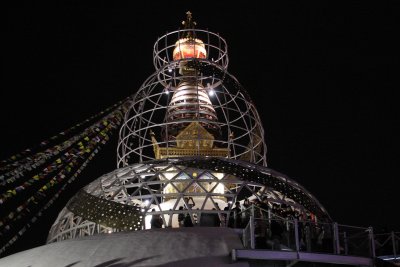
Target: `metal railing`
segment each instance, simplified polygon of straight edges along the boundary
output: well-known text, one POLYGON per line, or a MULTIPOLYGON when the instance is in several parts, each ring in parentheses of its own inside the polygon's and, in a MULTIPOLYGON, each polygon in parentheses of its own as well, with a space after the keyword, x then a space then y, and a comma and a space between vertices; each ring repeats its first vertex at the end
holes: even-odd
POLYGON ((355 256, 371 258, 379 257, 388 260, 400 260, 399 243, 400 245, 400 233, 393 232, 385 234, 378 234, 374 235, 372 227, 359 227, 340 224, 336 223, 323 223, 312 221, 306 221, 284 218, 271 212, 253 205, 235 215, 235 226, 239 228, 243 228, 242 239, 245 248, 250 249, 260 249, 318 253, 322 253, 349 256, 355 256))
POLYGON ((376 254, 381 258, 385 260, 389 260, 400 261, 400 232, 393 232, 392 230, 392 232, 380 234, 375 234, 374 243, 376 254))

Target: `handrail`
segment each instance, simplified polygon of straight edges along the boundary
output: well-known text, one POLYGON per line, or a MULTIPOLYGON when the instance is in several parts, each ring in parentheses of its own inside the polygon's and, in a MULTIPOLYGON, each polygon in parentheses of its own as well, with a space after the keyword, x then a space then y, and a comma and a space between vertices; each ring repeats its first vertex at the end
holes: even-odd
POLYGON ((253 205, 236 214, 237 217, 247 213, 248 221, 245 225, 242 236, 245 248, 256 249, 287 250, 295 252, 311 252, 348 256, 359 256, 373 259, 387 254, 385 259, 396 260, 400 260, 400 232, 393 232, 382 234, 374 234, 372 226, 367 228, 363 227, 340 224, 335 222, 331 223, 323 223, 311 221, 302 221, 295 219, 283 218, 269 211, 253 205), (279 227, 279 223, 282 231, 276 238, 276 233, 271 233, 273 227, 279 227), (260 213, 255 212, 255 208, 269 214, 267 219, 260 213), (261 244, 273 243, 273 247, 260 247, 260 240, 257 239, 261 239, 261 244), (320 248, 322 243, 328 245, 326 250, 320 248), (277 248, 275 244, 277 241, 282 243, 277 248), (331 240, 329 244, 325 241, 331 240))

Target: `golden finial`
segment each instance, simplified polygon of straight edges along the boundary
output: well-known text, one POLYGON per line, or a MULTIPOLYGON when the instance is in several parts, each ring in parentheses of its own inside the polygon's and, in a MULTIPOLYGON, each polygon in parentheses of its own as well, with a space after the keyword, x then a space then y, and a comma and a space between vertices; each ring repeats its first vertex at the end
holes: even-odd
POLYGON ((189 11, 187 11, 186 14, 187 16, 186 21, 182 21, 182 25, 184 25, 184 29, 192 29, 196 26, 196 22, 192 20, 192 13, 189 11))
POLYGON ((192 13, 189 11, 186 12, 187 18, 186 16, 186 21, 182 21, 182 25, 184 26, 184 30, 188 30, 186 33, 186 38, 190 38, 193 37, 193 32, 191 31, 190 30, 196 28, 194 27, 198 24, 192 19, 192 13))

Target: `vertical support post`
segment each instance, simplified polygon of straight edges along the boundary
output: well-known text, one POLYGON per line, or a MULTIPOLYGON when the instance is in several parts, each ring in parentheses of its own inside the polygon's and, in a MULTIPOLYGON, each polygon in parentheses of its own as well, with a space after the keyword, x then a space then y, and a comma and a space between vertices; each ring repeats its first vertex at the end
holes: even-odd
POLYGON ((391 237, 392 241, 393 251, 394 259, 397 260, 396 247, 396 243, 394 231, 391 232, 391 237))
POLYGON ((335 221, 333 224, 334 242, 334 253, 336 254, 340 254, 340 250, 339 237, 338 225, 335 221))
POLYGON ((255 215, 254 204, 252 204, 251 207, 250 223, 250 228, 251 244, 251 249, 255 249, 255 215))
POLYGON ((295 237, 295 241, 296 251, 299 252, 300 250, 299 243, 300 245, 299 239, 298 224, 298 220, 296 219, 294 219, 294 223, 295 237))
POLYGON ((271 232, 271 212, 269 207, 268 210, 268 225, 267 223, 268 227, 267 225, 267 231, 269 235, 271 232))
POLYGON ((373 259, 374 258, 376 257, 375 252, 375 241, 373 232, 373 228, 371 227, 368 228, 370 243, 370 255, 373 259))
POLYGON ((146 230, 146 214, 148 213, 143 213, 142 222, 142 230, 146 230))
POLYGON ((236 249, 232 249, 232 254, 231 252, 232 257, 232 261, 236 261, 237 260, 236 249))
POLYGON ((254 222, 254 216, 250 216, 250 241, 251 249, 255 249, 255 239, 254 222))
POLYGON ((307 251, 310 252, 311 252, 312 248, 311 239, 311 226, 309 222, 308 224, 305 228, 306 238, 306 243, 307 251))
POLYGON ((247 228, 247 227, 243 229, 243 236, 242 234, 244 248, 247 248, 248 247, 247 242, 248 244, 247 237, 247 233, 246 235, 247 228))
POLYGON ((286 240, 287 242, 286 244, 289 248, 291 244, 290 243, 290 234, 289 219, 287 218, 285 218, 286 230, 286 231, 288 234, 286 236, 286 240))
POLYGON ((347 233, 345 232, 343 232, 344 245, 344 249, 345 255, 348 255, 348 246, 347 233))

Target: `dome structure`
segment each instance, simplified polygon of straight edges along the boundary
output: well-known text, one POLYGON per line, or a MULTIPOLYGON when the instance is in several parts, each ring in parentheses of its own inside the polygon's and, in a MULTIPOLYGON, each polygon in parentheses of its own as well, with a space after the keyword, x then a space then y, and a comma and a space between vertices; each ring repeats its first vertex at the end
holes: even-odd
POLYGON ((154 46, 153 59, 156 72, 147 79, 133 97, 131 107, 126 113, 119 137, 117 162, 118 168, 112 172, 104 175, 88 185, 75 196, 60 213, 49 234, 48 243, 96 234, 149 229, 153 218, 160 218, 162 228, 179 227, 179 214, 186 214, 193 225, 208 226, 209 217, 216 215, 220 218, 229 218, 232 214, 233 204, 253 200, 267 201, 272 204, 285 205, 300 213, 314 214, 320 221, 331 221, 328 213, 312 195, 295 181, 267 167, 263 125, 255 106, 247 93, 234 76, 227 72, 228 56, 226 41, 217 34, 204 30, 195 29, 190 13, 183 29, 168 33, 157 40, 154 46))
POLYGON ((75 238, 94 234, 146 229, 150 229, 150 221, 153 215, 160 215, 166 228, 173 227, 178 227, 178 215, 188 213, 193 223, 199 225, 210 214, 217 214, 221 217, 229 217, 232 202, 241 201, 245 199, 267 198, 269 202, 288 205, 301 212, 310 212, 314 214, 322 221, 330 221, 329 216, 327 212, 311 194, 296 182, 285 175, 268 168, 242 161, 218 158, 179 157, 181 158, 149 161, 120 168, 97 179, 84 188, 73 198, 69 202, 60 214, 50 231, 48 242, 52 242, 75 238), (184 206, 186 210, 179 210, 180 206, 184 206))
MULTIPOLYGON (((259 115, 249 95, 235 78, 227 70, 229 62, 226 41, 217 34, 196 28, 189 11, 183 29, 166 34, 156 41, 153 52, 153 60, 156 71, 143 84, 134 96, 107 109, 105 115, 101 111, 101 120, 94 116, 95 123, 54 149, 41 152, 20 161, 8 160, 9 164, 22 171, 31 170, 31 164, 49 156, 55 159, 45 170, 15 189, 3 194, 2 203, 9 200, 36 181, 42 181, 43 186, 16 209, 18 213, 12 212, 0 223, 4 228, 0 235, 10 237, 7 243, 0 249, 0 253, 21 236, 38 218, 34 215, 26 226, 18 229, 18 224, 37 207, 31 204, 46 203, 36 212, 38 217, 49 207, 68 183, 72 182, 108 139, 114 129, 121 125, 117 153, 117 169, 98 178, 79 191, 66 205, 50 229, 47 244, 0 259, 0 266, 242 266, 294 266, 323 266, 334 264, 357 266, 369 266, 382 265, 383 260, 397 260, 395 232, 375 238, 372 227, 356 227, 333 222, 324 207, 301 185, 285 175, 267 167, 264 131, 259 115), (52 197, 46 193, 65 178, 64 185, 52 197), (390 238, 394 256, 388 255, 385 245, 390 238), (376 258, 376 245, 384 256, 376 258), (52 180, 46 183, 45 177, 52 180)), ((16 174, 14 169, 6 174, 10 176, 16 174)), ((14 177, 8 177, 7 182, 14 182, 14 177)))

